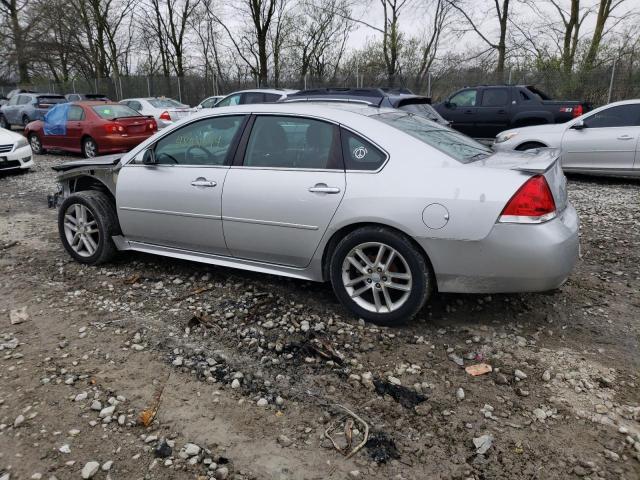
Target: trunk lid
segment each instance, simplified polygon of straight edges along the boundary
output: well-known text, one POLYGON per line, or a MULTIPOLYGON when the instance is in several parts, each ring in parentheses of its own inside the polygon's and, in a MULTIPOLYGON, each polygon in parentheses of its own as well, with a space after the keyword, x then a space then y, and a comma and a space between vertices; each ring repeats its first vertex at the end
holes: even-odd
POLYGON ((123 126, 125 129, 125 133, 130 134, 155 133, 155 129, 150 129, 149 124, 153 123, 152 117, 142 116, 136 116, 134 117, 120 117, 115 119, 116 123, 123 126))
MULTIPOLYGON (((543 175, 546 180, 553 195, 557 211, 560 212, 567 206, 567 181, 562 169, 560 159, 560 149, 541 148, 523 152, 515 151, 511 151, 497 152, 485 158, 469 164, 471 166, 511 170, 517 171, 532 175, 543 175)), ((524 183, 528 177, 523 179, 524 183)))
POLYGON ((172 120, 174 121, 187 117, 197 110, 189 108, 176 108, 174 109, 168 109, 169 114, 172 120))

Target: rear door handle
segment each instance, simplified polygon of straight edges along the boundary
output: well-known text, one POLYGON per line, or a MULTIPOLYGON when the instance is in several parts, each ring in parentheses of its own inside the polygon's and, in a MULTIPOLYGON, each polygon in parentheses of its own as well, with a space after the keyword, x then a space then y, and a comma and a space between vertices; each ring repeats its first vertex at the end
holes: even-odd
POLYGON ((319 183, 311 187, 309 187, 308 191, 312 193, 320 193, 335 194, 340 193, 341 189, 337 187, 330 187, 323 183, 319 183))
POLYGON ((506 110, 502 109, 500 110, 498 110, 497 113, 500 114, 506 114, 506 110))
POLYGON ((464 114, 473 114, 473 111, 471 110, 466 110, 465 109, 464 114))
POLYGON ((197 187, 214 187, 218 184, 214 181, 210 181, 202 177, 199 177, 191 182, 191 185, 197 187))
POLYGON ((631 139, 635 138, 630 135, 622 135, 616 138, 619 140, 633 140, 631 139))

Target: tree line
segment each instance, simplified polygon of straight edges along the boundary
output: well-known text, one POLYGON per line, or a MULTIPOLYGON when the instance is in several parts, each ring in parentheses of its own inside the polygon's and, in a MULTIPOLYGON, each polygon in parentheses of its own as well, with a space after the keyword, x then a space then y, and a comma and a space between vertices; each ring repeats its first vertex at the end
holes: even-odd
POLYGON ((92 79, 109 78, 116 82, 123 76, 150 75, 167 77, 203 76, 206 82, 252 82, 261 86, 279 86, 303 82, 306 78, 319 79, 328 84, 348 75, 359 83, 359 75, 382 85, 395 86, 409 84, 421 91, 430 76, 465 70, 479 71, 492 81, 507 82, 510 72, 523 70, 551 72, 567 93, 575 91, 591 73, 615 61, 625 65, 631 83, 637 82, 640 37, 637 0, 226 0, 0 0, 0 80, 27 85, 43 77, 62 84, 74 78, 92 79), (353 40, 356 33, 369 39, 356 48, 353 40))

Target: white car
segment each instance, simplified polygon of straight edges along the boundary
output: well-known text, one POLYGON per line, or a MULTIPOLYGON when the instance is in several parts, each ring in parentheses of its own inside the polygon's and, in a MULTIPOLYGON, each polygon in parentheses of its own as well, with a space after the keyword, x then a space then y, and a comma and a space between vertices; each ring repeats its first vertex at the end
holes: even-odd
POLYGON ((215 104, 215 107, 220 107, 237 105, 242 104, 251 104, 274 103, 286 99, 288 95, 297 92, 297 90, 283 89, 250 89, 231 93, 215 104))
POLYGON ((158 128, 161 129, 170 125, 176 121, 189 116, 197 110, 170 98, 160 97, 148 97, 144 98, 133 98, 121 100, 119 103, 124 104, 144 115, 151 116, 155 118, 158 128))
POLYGON ((562 168, 567 172, 571 172, 615 176, 640 176, 640 99, 616 102, 603 106, 563 124, 548 124, 511 129, 500 133, 496 138, 493 146, 495 151, 516 150, 526 150, 545 147, 559 148, 562 152, 562 168))
POLYGON ((199 103, 195 108, 198 110, 200 110, 204 108, 213 108, 219 100, 220 100, 225 97, 221 95, 215 95, 206 98, 199 103))
POLYGON ((0 172, 11 170, 27 170, 33 166, 33 156, 31 148, 27 139, 21 134, 0 128, 0 172))

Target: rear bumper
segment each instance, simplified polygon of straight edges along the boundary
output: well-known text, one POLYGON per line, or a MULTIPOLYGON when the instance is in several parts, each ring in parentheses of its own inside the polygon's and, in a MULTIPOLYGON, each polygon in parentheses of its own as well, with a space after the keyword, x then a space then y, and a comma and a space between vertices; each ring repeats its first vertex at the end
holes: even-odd
POLYGON ((489 235, 485 239, 478 241, 455 241, 449 240, 417 239, 429 256, 433 264, 439 291, 444 292, 471 293, 493 293, 534 292, 552 290, 563 284, 569 276, 579 257, 578 216, 572 205, 568 204, 566 209, 556 218, 543 224, 532 225, 514 224, 496 224, 489 235))
POLYGON ((101 137, 97 140, 100 153, 129 151, 150 137, 156 131, 150 133, 122 136, 124 135, 109 135, 101 137))
POLYGON ((25 146, 11 152, 0 154, 0 171, 23 169, 27 169, 33 166, 33 156, 30 146, 25 146))

